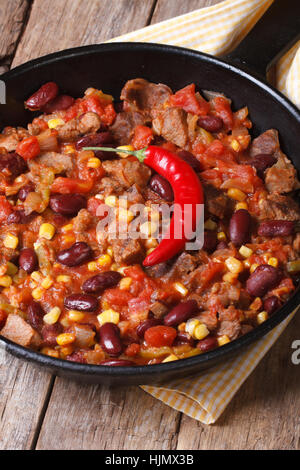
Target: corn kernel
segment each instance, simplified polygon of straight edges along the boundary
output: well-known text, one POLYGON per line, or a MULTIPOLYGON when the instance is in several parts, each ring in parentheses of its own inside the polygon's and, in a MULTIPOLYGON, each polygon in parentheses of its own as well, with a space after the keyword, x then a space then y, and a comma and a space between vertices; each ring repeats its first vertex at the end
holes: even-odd
POLYGON ((18 245, 19 242, 18 237, 9 233, 8 233, 5 238, 4 241, 4 246, 7 248, 16 249, 18 245))
POLYGON ((245 267, 245 268, 249 269, 251 266, 251 261, 249 259, 245 259, 243 262, 243 263, 245 267))
POLYGON ((177 292, 178 291, 182 296, 186 296, 187 295, 189 291, 188 290, 183 284, 179 282, 175 282, 173 285, 173 286, 177 292))
MULTIPOLYGON (((129 145, 123 145, 125 146, 120 146, 116 148, 119 150, 123 150, 132 151, 134 150, 133 146, 129 145)), ((122 152, 117 152, 118 155, 122 158, 126 158, 130 155, 129 154, 122 152)))
POLYGON ((217 226, 217 223, 211 219, 209 219, 205 222, 204 227, 205 229, 210 230, 216 230, 217 226))
POLYGON ((39 287, 35 288, 32 292, 32 297, 36 300, 40 300, 42 298, 44 291, 41 287, 39 287))
POLYGON ((244 201, 246 198, 247 197, 245 193, 240 190, 236 188, 231 188, 229 189, 228 189, 227 193, 229 197, 240 202, 244 201))
POLYGON ((226 237, 227 239, 225 232, 221 232, 223 231, 217 233, 217 239, 220 241, 226 241, 226 237))
POLYGON ((117 196, 111 195, 106 197, 104 203, 105 201, 105 204, 111 207, 115 207, 117 204, 118 199, 117 196))
POLYGON ((56 323, 57 323, 61 314, 61 309, 58 307, 53 307, 43 318, 44 322, 47 324, 52 325, 56 323))
POLYGON ((257 316, 257 322, 258 324, 262 324, 264 322, 268 319, 268 313, 265 311, 260 312, 257 316))
POLYGON ((256 269, 259 265, 255 263, 251 265, 250 268, 250 273, 252 274, 256 269))
POLYGON ((152 238, 149 238, 145 240, 145 244, 146 248, 150 249, 151 248, 156 248, 158 245, 158 243, 156 239, 152 238))
POLYGON ((89 262, 87 266, 89 271, 93 272, 96 271, 97 271, 98 267, 96 262, 92 261, 94 262, 89 262))
POLYGON ((56 281, 62 283, 66 283, 66 284, 71 282, 71 277, 66 275, 59 275, 58 277, 57 275, 56 281))
POLYGON ((52 286, 54 282, 52 278, 49 276, 48 276, 42 281, 41 285, 44 289, 48 289, 52 286))
POLYGON ((244 258, 248 258, 249 257, 253 254, 253 250, 249 248, 244 245, 242 245, 239 250, 239 252, 244 258))
POLYGON ((114 263, 110 266, 110 270, 114 271, 118 271, 119 267, 120 266, 116 263, 114 263))
POLYGON ((51 348, 46 347, 41 350, 41 353, 51 357, 58 358, 59 358, 59 351, 52 348, 51 348))
POLYGON ((185 332, 186 324, 186 322, 182 322, 184 323, 180 323, 177 328, 178 328, 178 331, 185 332))
POLYGON ((232 148, 235 152, 239 152, 241 147, 240 146, 239 142, 235 139, 233 141, 232 139, 231 146, 232 148))
POLYGON ((65 146, 64 145, 63 152, 66 154, 71 154, 75 152, 75 146, 70 144, 69 144, 65 146))
POLYGON ((50 119, 48 122, 48 127, 51 129, 55 129, 56 127, 64 125, 65 123, 62 119, 58 118, 56 119, 50 119))
POLYGON ((87 163, 87 167, 90 168, 100 168, 101 164, 101 162, 98 158, 94 157, 96 158, 90 158, 87 163))
POLYGON ((142 233, 145 237, 150 238, 148 237, 153 238, 153 235, 156 233, 157 229, 157 224, 155 223, 150 222, 146 222, 140 225, 140 233, 142 233))
POLYGON ((163 363, 171 362, 179 359, 178 358, 176 355, 172 354, 171 354, 165 358, 162 362, 163 363))
POLYGON ((10 262, 7 262, 7 268, 6 272, 9 276, 13 276, 17 274, 18 270, 18 267, 14 264, 10 262))
POLYGON ((187 322, 185 326, 185 331, 188 333, 193 337, 194 331, 197 326, 200 325, 200 321, 197 319, 192 319, 187 322))
POLYGON ((70 321, 79 322, 84 320, 85 316, 86 315, 82 312, 75 310, 72 310, 68 311, 68 318, 70 321))
POLYGON ((248 210, 248 205, 245 201, 243 202, 239 202, 235 205, 235 209, 236 211, 242 209, 248 210))
POLYGON ((12 282, 12 278, 10 276, 6 275, 0 277, 0 286, 3 287, 7 287, 11 286, 12 282))
POLYGON ((60 349, 60 354, 62 358, 64 358, 72 354, 74 350, 74 348, 71 344, 66 346, 65 346, 60 349))
POLYGON ((76 338, 75 334, 71 333, 64 333, 59 335, 58 335, 56 339, 58 345, 61 346, 65 346, 70 344, 74 342, 76 338))
POLYGON ((249 308, 250 308, 250 310, 258 311, 261 307, 262 305, 262 301, 260 297, 256 297, 252 303, 251 304, 249 308))
POLYGON ((225 264, 227 268, 230 272, 234 274, 238 274, 243 271, 244 267, 242 262, 239 260, 233 257, 230 257, 225 260, 225 264))
POLYGON ((48 223, 45 223, 41 225, 39 232, 39 236, 48 240, 51 240, 53 237, 55 233, 55 228, 52 224, 48 223))
POLYGON ((198 340, 201 340, 208 336, 210 332, 209 331, 205 324, 200 324, 196 326, 194 330, 193 337, 198 340))
POLYGON ((112 261, 112 257, 107 254, 103 254, 105 255, 101 255, 97 260, 98 265, 103 267, 111 265, 112 261))
POLYGON ((128 223, 129 223, 134 219, 134 215, 132 211, 125 209, 121 207, 119 207, 118 210, 118 220, 128 223))
POLYGON ((71 234, 67 235, 68 234, 64 235, 63 234, 62 241, 65 244, 69 244, 71 245, 75 243, 76 239, 74 235, 71 234))
POLYGON ((63 231, 61 232, 65 232, 64 233, 72 230, 73 228, 73 224, 71 223, 72 224, 68 224, 64 226, 63 226, 61 230, 63 231))
POLYGON ((268 264, 274 267, 278 267, 278 259, 276 257, 272 257, 268 260, 268 264))
POLYGON ((97 316, 98 321, 101 326, 105 324, 106 323, 111 323, 118 324, 120 320, 120 316, 118 312, 117 312, 112 309, 109 309, 102 312, 102 313, 97 316))
POLYGON ((130 287, 132 283, 132 278, 128 277, 123 277, 125 278, 122 278, 119 284, 119 288, 122 290, 129 290, 130 287))
POLYGON ((218 344, 220 346, 222 346, 230 342, 230 338, 226 335, 222 335, 224 336, 221 336, 217 338, 218 344))
POLYGON ((230 272, 224 274, 222 279, 224 279, 222 280, 231 284, 234 284, 236 281, 238 277, 238 274, 230 272))
POLYGON ((38 283, 42 281, 42 275, 37 271, 33 271, 30 276, 31 278, 32 279, 37 282, 38 282, 38 283))

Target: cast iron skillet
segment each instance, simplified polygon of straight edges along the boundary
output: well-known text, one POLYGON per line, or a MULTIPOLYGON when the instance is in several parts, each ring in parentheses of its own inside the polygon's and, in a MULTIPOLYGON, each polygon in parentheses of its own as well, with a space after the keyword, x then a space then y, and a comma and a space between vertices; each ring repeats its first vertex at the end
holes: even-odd
MULTIPOLYGON (((13 70, 0 77, 7 85, 7 105, 0 106, 0 128, 9 125, 15 126, 25 124, 32 120, 32 114, 24 110, 23 101, 44 83, 52 80, 57 82, 62 90, 73 96, 81 96, 86 88, 93 86, 118 97, 124 84, 128 79, 142 77, 154 82, 159 82, 169 85, 174 91, 193 82, 201 89, 220 91, 232 99, 235 110, 247 104, 253 124, 253 136, 271 128, 279 129, 283 151, 292 159, 295 166, 300 170, 299 146, 300 142, 300 114, 298 109, 282 95, 266 83, 264 76, 272 60, 276 58, 293 43, 300 32, 300 0, 277 0, 237 49, 222 60, 205 54, 181 48, 155 44, 131 43, 117 43, 88 46, 60 52, 32 61, 13 70), (257 72, 252 74, 249 69, 257 72)), ((149 366, 131 367, 109 367, 79 364, 52 358, 22 347, 2 337, 0 342, 6 350, 15 355, 45 368, 56 374, 85 382, 113 384, 155 384, 193 374, 213 366, 233 356, 240 354, 241 350, 266 334, 287 317, 299 305, 300 295, 299 289, 285 305, 263 324, 244 336, 216 350, 194 357, 170 363, 149 366)))

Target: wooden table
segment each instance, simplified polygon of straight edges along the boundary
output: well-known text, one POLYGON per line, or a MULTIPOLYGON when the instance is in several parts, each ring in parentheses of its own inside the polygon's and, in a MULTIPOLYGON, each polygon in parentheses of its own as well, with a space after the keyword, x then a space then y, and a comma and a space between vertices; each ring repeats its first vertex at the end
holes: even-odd
MULTIPOLYGON (((296 339, 300 339, 300 316, 298 315, 237 394, 216 425, 206 426, 168 407, 136 387, 111 389, 103 386, 80 385, 48 374, 8 355, 0 349, 0 449, 167 449, 300 449, 300 367, 291 363, 291 344, 296 339)), ((71 47, 101 42, 130 31, 215 3, 220 0, 8 0, 0 0, 0 70, 4 70, 45 54, 71 47)))

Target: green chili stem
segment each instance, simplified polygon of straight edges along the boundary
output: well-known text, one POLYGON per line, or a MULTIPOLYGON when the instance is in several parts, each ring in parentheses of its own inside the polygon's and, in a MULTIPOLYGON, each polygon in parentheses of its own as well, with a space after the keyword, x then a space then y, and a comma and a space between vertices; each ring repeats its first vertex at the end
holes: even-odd
POLYGON ((144 161, 146 157, 145 150, 146 152, 147 147, 144 148, 136 151, 134 151, 123 149, 114 148, 106 147, 84 147, 83 150, 86 151, 90 150, 93 151, 101 151, 112 152, 125 153, 129 155, 133 155, 137 157, 140 162, 144 161))

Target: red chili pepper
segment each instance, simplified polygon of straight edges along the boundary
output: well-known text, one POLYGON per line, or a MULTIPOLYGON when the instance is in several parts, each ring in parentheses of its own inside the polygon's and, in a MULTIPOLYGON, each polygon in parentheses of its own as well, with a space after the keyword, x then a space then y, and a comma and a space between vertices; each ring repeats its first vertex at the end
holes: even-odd
MULTIPOLYGON (((155 146, 149 146, 145 148, 137 151, 132 151, 122 150, 122 152, 136 156, 140 162, 145 163, 169 181, 174 191, 174 203, 181 209, 171 221, 167 237, 162 240, 158 247, 147 256, 142 264, 145 266, 151 266, 168 260, 184 249, 186 243, 190 238, 183 233, 183 227, 186 222, 185 217, 187 204, 191 211, 191 228, 193 232, 197 225, 197 205, 203 203, 203 193, 202 186, 199 179, 191 166, 175 154, 161 147, 155 146), (179 238, 175 237, 176 234, 181 234, 179 238)), ((117 149, 97 147, 88 147, 83 150, 92 150, 117 151, 117 149)))

